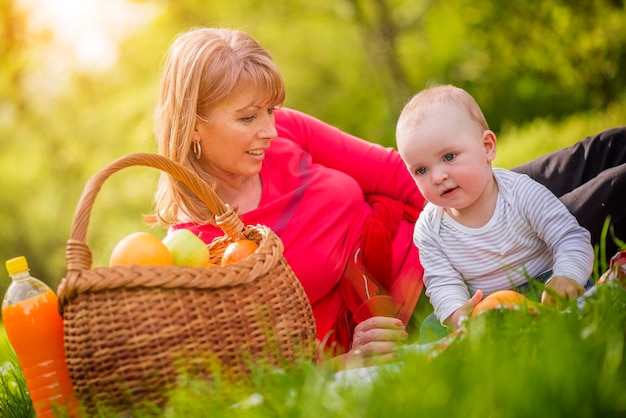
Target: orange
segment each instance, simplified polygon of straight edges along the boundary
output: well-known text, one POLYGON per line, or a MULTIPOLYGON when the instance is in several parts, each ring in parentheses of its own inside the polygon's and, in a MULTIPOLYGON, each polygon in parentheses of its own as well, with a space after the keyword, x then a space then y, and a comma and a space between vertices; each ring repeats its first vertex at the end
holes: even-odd
POLYGON ((487 296, 478 303, 473 310, 471 316, 474 317, 485 311, 506 308, 510 309, 515 308, 530 302, 528 298, 521 293, 511 290, 500 290, 502 291, 497 291, 487 296))
POLYGON ((173 258, 165 244, 157 237, 146 232, 135 232, 125 237, 117 243, 112 252, 109 263, 110 267, 118 265, 124 266, 135 265, 149 265, 168 266, 173 265, 173 258))
POLYGON ((226 248, 223 254, 221 261, 221 265, 223 266, 235 263, 243 260, 253 253, 260 246, 255 242, 248 239, 240 239, 229 244, 226 248))

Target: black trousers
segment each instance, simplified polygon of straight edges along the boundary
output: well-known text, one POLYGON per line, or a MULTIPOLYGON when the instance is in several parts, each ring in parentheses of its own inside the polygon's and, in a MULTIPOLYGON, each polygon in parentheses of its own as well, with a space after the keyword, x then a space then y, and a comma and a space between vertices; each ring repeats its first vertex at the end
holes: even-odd
MULTIPOLYGON (((617 127, 586 138, 567 148, 551 153, 515 168, 513 170, 528 175, 551 190, 565 205, 578 220, 581 225, 590 231, 593 245, 601 244, 603 227, 606 219, 610 217, 610 224, 617 238, 622 241, 626 241, 626 127, 617 127)), ((620 249, 610 233, 602 244, 606 250, 606 262, 620 249)))

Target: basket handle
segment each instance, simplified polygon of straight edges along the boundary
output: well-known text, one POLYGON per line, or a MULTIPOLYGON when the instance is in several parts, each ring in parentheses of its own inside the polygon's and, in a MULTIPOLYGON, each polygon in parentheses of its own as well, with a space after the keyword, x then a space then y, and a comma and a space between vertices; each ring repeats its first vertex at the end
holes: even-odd
MULTIPOLYGON (((85 247, 88 224, 95 199, 105 181, 113 174, 125 168, 133 166, 143 166, 157 168, 171 175, 185 185, 206 204, 208 208, 215 216, 217 225, 233 240, 237 240, 243 237, 244 225, 240 218, 231 207, 223 202, 217 195, 214 190, 203 181, 191 170, 170 159, 155 153, 133 153, 122 157, 110 163, 92 176, 88 181, 79 200, 74 216, 69 243, 78 244, 85 247)), ((75 268, 79 270, 91 268, 91 254, 86 258, 82 257, 82 262, 78 261, 79 265, 69 266, 71 271, 75 268)))

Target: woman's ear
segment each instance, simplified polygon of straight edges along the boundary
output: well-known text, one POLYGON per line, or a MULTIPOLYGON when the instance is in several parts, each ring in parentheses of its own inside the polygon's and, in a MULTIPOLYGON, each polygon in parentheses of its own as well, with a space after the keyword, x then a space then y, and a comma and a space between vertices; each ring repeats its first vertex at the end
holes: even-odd
POLYGON ((485 130, 482 135, 482 139, 483 145, 485 149, 487 158, 490 163, 495 159, 496 155, 497 142, 497 138, 494 132, 490 130, 485 130))

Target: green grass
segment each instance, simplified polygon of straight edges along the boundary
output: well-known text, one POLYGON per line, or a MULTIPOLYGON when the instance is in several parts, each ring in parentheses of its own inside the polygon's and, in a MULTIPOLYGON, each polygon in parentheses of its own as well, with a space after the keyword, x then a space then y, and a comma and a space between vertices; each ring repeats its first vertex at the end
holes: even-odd
MULTIPOLYGON (((194 417, 411 417, 578 417, 618 417, 626 415, 626 365, 624 361, 626 320, 626 290, 619 286, 599 287, 598 295, 580 311, 573 305, 564 311, 543 309, 537 314, 520 311, 490 312, 467 322, 467 336, 456 341, 436 357, 410 350, 401 350, 399 362, 365 370, 369 373, 361 376, 346 373, 339 379, 329 371, 309 363, 302 363, 289 372, 255 370, 249 382, 229 385, 218 381, 185 380, 172 395, 165 411, 156 413, 154 409, 136 412, 131 416, 194 417)), ((101 413, 102 418, 117 415, 101 413)), ((24 406, 22 400, 15 405, 24 406)))
POLYGON ((492 312, 469 322, 466 337, 453 343, 447 350, 434 357, 418 352, 405 351, 398 363, 373 369, 371 381, 359 376, 337 380, 328 372, 305 364, 297 371, 284 374, 264 374, 255 376, 249 387, 230 392, 227 388, 195 382, 175 393, 166 416, 203 416, 209 409, 212 416, 225 417, 415 417, 599 417, 624 416, 626 412, 626 365, 623 360, 626 323, 626 291, 620 287, 603 287, 593 301, 580 312, 573 305, 567 311, 543 310, 536 316, 523 311, 492 312))
POLYGON ((0 325, 0 416, 8 418, 19 418, 34 417, 34 411, 28 393, 26 389, 23 375, 12 348, 6 336, 4 327, 0 325))
POLYGON ((539 119, 523 126, 511 127, 500 132, 495 132, 498 136, 498 147, 497 156, 494 165, 499 167, 510 168, 551 152, 570 145, 579 140, 609 128, 626 125, 626 99, 599 111, 593 111, 582 113, 559 122, 555 122, 544 119, 539 119))
MULTIPOLYGON (((481 417, 504 418, 527 417, 626 417, 626 364, 624 360, 626 333, 626 291, 623 287, 605 286, 600 288, 595 298, 580 311, 573 305, 564 311, 542 309, 538 315, 515 311, 489 313, 468 323, 466 336, 435 357, 411 349, 400 350, 398 363, 367 370, 369 374, 359 376, 349 371, 340 379, 327 369, 305 362, 288 371, 254 370, 249 381, 230 384, 220 381, 181 380, 181 385, 171 394, 166 410, 148 409, 133 412, 132 417, 347 417, 481 417)), ((598 114, 582 115, 558 124, 538 121, 523 128, 508 130, 500 135, 498 166, 510 167, 571 143, 578 139, 626 120, 626 107, 620 104, 598 114)), ((34 417, 19 366, 0 326, 0 417, 34 417)), ((429 308, 426 298, 422 297, 415 317, 421 320, 429 308)), ((117 417, 115 413, 99 412, 98 417, 117 417)), ((416 336, 414 331, 406 347, 410 347, 416 336)))

